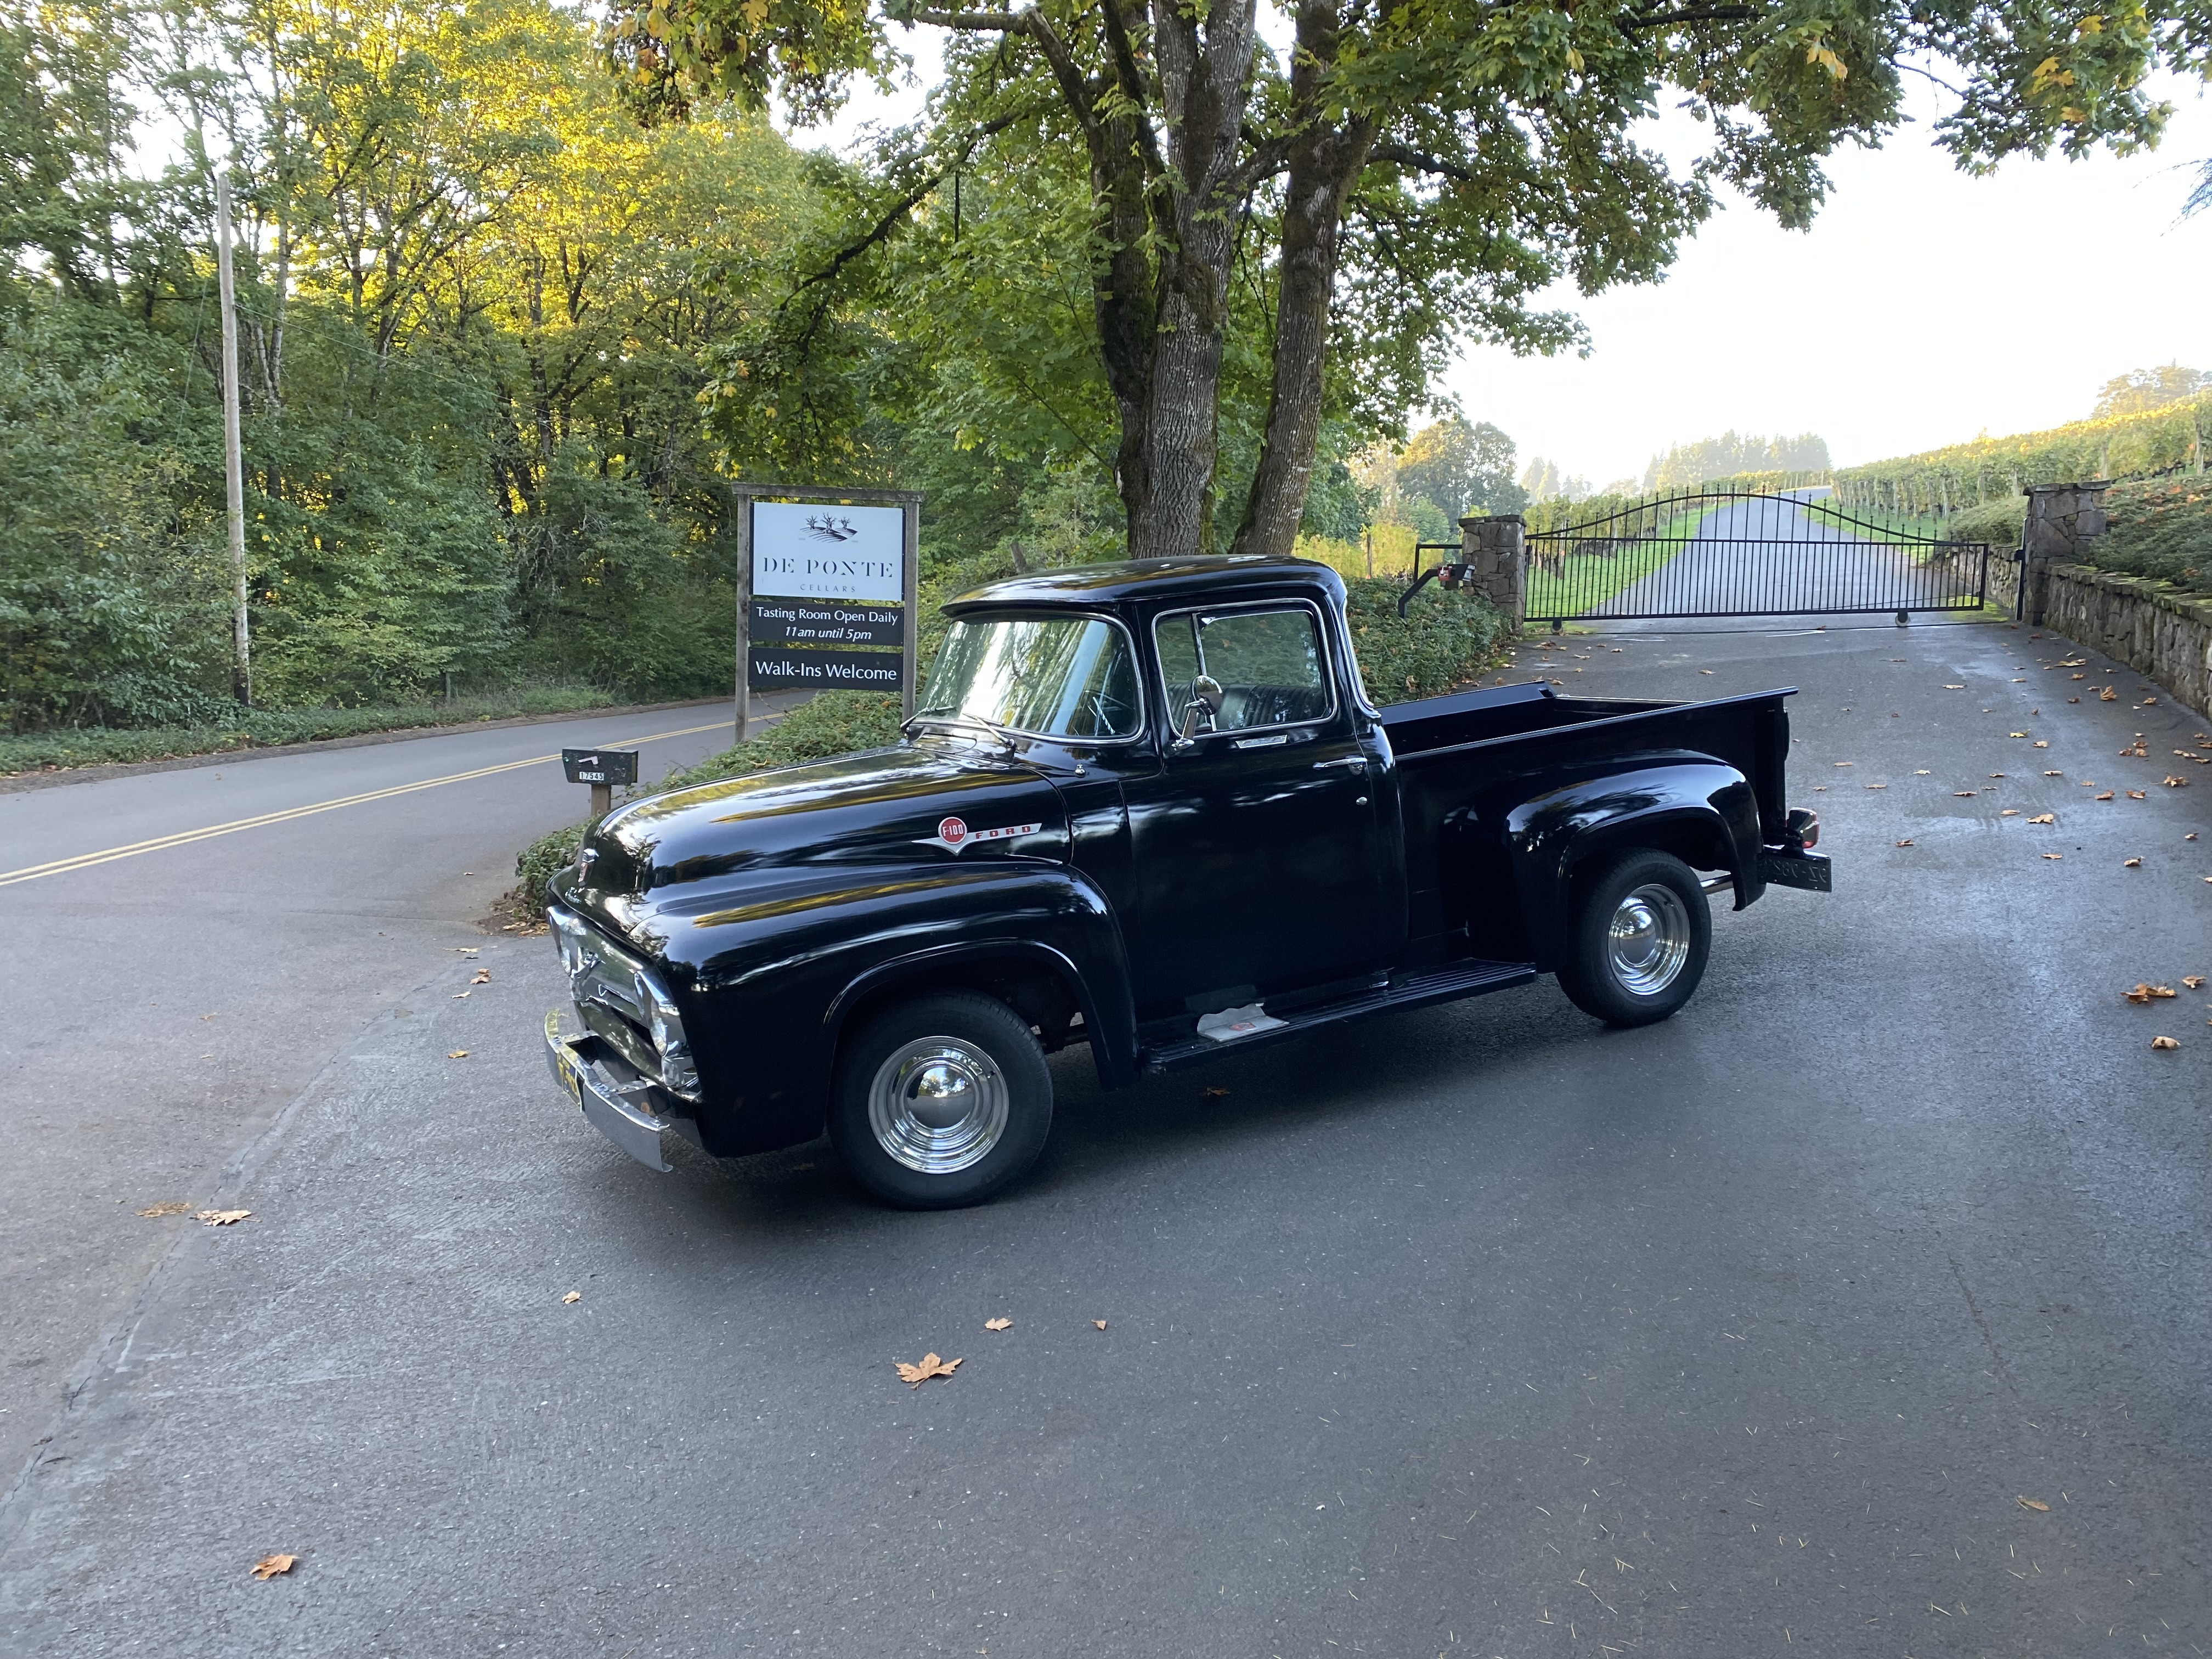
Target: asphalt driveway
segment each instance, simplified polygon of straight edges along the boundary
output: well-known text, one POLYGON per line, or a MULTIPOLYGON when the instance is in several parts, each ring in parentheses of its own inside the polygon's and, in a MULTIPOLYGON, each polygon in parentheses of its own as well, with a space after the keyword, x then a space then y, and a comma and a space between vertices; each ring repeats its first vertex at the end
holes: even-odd
POLYGON ((1061 1115, 1035 1178, 989 1208, 910 1216, 867 1204, 820 1147, 655 1176, 597 1137, 545 1076, 536 1028, 564 988, 544 941, 421 945, 415 985, 342 1046, 225 1178, 173 1196, 252 1212, 234 1226, 188 1228, 112 1327, 39 1462, 0 1511, 0 1649, 27 1655, 1311 1655, 2188 1654, 2211 1651, 2212 1210, 2207 1194, 2212 996, 2182 980, 2212 971, 2212 779, 2197 721, 2137 678, 2000 624, 1818 630, 1615 629, 1522 655, 1577 690, 1690 696, 1796 684, 1793 799, 1822 811, 1838 887, 1717 917, 1713 969, 1688 1009, 1658 1028, 1606 1031, 1545 982, 1100 1094, 1079 1052, 1054 1060, 1061 1115), (932 1351, 961 1366, 915 1389, 893 1368, 932 1351), (275 1551, 300 1559, 268 1583, 246 1570, 275 1551), (2179 994, 2130 1004, 2138 981, 2179 994))

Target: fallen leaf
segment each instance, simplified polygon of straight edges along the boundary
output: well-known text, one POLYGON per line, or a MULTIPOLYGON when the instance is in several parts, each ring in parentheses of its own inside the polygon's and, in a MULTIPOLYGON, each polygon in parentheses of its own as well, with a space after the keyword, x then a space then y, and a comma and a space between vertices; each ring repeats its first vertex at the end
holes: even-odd
POLYGON ((250 1210, 210 1210, 198 1211, 194 1218, 211 1226, 225 1226, 234 1224, 251 1217, 252 1213, 250 1210))
POLYGON ((1850 762, 1841 762, 1832 763, 1834 766, 1841 768, 1852 766, 1856 763, 1850 762))
POLYGON ((1954 798, 1972 798, 1978 793, 1974 791, 1954 791, 1954 798))
POLYGON ((1711 675, 1716 672, 1709 669, 1701 669, 1698 671, 1701 674, 1711 675))
POLYGON ((1209 1085, 1201 1089, 1200 1095, 1201 1099, 1214 1099, 1229 1097, 1231 1092, 1228 1088, 1216 1085, 1209 1085))
POLYGON ((2133 789, 2125 791, 2126 798, 2132 799, 2139 800, 2146 799, 2145 792, 2133 789))
POLYGON ((470 982, 471 985, 484 984, 491 981, 492 975, 488 967, 479 967, 470 982))
POLYGON ((468 1057, 471 1051, 463 1048, 448 1052, 447 1059, 458 1059, 468 1057))
POLYGON ((2155 999, 2171 999, 2177 994, 2169 987, 2140 983, 2124 994, 2129 1001, 2142 1004, 2155 999))
POLYGON ((1911 838, 1896 842, 1895 846, 1899 848, 1911 848, 1915 843, 1911 838))
POLYGON ((2041 1513, 2048 1513, 2051 1508, 2046 1503, 2023 1496, 2016 1496, 2016 1503, 2022 1508, 2041 1513))
POLYGON ((183 1200, 171 1200, 158 1203, 137 1212, 137 1216, 147 1218, 159 1218, 181 1214, 190 1210, 190 1202, 183 1200))
POLYGON ((895 1361, 899 1378, 918 1389, 922 1382, 933 1377, 951 1377, 962 1360, 958 1358, 946 1362, 933 1352, 926 1354, 919 1364, 895 1361))
POLYGON ((1103 1319, 1091 1321, 1097 1329, 1103 1331, 1108 1328, 1108 1322, 1103 1319))
POLYGON ((2077 681, 2086 679, 2086 675, 2082 673, 2075 673, 2070 676, 2070 678, 2077 681))
POLYGON ((2039 749, 2047 749, 2049 745, 2046 740, 2036 740, 2033 746, 2039 749))
POLYGON ((251 1570, 251 1576, 256 1579, 264 1581, 276 1576, 289 1573, 298 1562, 299 1557, 290 1553, 276 1553, 268 1556, 256 1563, 251 1570))
POLYGON ((2207 981, 2205 976, 2193 975, 2184 976, 2182 982, 2185 987, 2192 990, 2202 988, 2207 981))
POLYGON ((2130 868, 2139 868, 2142 865, 2142 860, 2138 857, 2130 858, 2124 860, 2124 867, 2130 868))
POLYGON ((2063 776, 2063 771, 2057 770, 2045 770, 2042 775, 2048 777, 2063 776))
POLYGON ((2081 700, 2078 696, 2071 697, 2068 700, 2069 704, 2078 704, 2081 700))
POLYGON ((2020 816, 2018 809, 2003 809, 2001 812, 2000 817, 2020 816))
POLYGON ((1013 1322, 1011 1318, 1001 1316, 986 1321, 984 1327, 988 1331, 1000 1332, 1011 1328, 1013 1322))
POLYGON ((2153 1037, 2151 1045, 2154 1050, 2177 1050, 2180 1046, 2177 1040, 2168 1036, 2160 1036, 2153 1037))
POLYGON ((2108 686, 2099 690, 2099 697, 2100 701, 2112 701, 2117 700, 2117 693, 2113 688, 2108 686))
POLYGON ((1887 787, 1887 783, 1875 783, 1863 786, 1863 787, 1869 790, 1882 790, 1887 787))
POLYGON ((2063 859, 2063 854, 2047 854, 2040 855, 2046 860, 2057 861, 2063 859))
POLYGON ((1946 684, 1942 689, 1955 690, 1964 690, 1967 688, 1963 684, 1946 684))
POLYGON ((2094 799, 2103 801, 2115 799, 2113 792, 2106 791, 2093 796, 2094 799))
POLYGON ((2163 779, 2164 786, 2177 788, 2188 787, 2187 781, 2179 776, 2169 775, 2163 779))
POLYGON ((2027 821, 2032 824, 2055 824, 2055 814, 2046 813, 2030 817, 2027 821))
POLYGON ((2014 732, 2008 733, 2008 736, 2014 738, 2021 738, 2028 737, 2029 733, 2026 732, 2014 732))
POLYGON ((2145 698, 2142 706, 2154 706, 2158 702, 2158 699, 2154 696, 2145 698))

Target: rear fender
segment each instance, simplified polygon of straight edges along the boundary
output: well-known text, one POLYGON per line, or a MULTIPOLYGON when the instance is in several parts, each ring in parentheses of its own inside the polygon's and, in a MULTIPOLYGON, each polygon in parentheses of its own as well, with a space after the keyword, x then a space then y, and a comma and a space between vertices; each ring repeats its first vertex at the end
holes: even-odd
POLYGON ((1504 839, 1533 959, 1540 969, 1557 969, 1572 915, 1571 893, 1577 870, 1599 858, 1638 847, 1671 852, 1695 868, 1725 870, 1732 879, 1739 910, 1761 896, 1765 884, 1759 870, 1759 818, 1755 791, 1742 772, 1719 762, 1690 761, 1649 767, 1565 786, 1528 799, 1505 815, 1504 839))

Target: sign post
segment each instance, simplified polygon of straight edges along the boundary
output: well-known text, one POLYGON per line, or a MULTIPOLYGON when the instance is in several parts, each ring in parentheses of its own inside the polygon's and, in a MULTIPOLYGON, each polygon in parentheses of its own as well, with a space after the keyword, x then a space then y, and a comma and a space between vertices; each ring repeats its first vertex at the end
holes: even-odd
POLYGON ((740 483, 732 486, 738 558, 736 732, 739 743, 747 736, 752 690, 842 688, 900 691, 905 714, 912 715, 916 687, 915 617, 921 492, 740 483))

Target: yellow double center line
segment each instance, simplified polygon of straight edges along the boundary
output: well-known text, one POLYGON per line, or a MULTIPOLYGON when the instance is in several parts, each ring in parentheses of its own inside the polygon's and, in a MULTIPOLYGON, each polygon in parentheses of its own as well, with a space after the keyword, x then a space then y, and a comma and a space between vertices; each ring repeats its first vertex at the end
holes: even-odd
MULTIPOLYGON (((221 836, 283 823, 312 815, 556 761, 561 756, 556 752, 228 822, 0 873, 0 887, 89 867, 113 860, 176 848, 221 836)), ((730 723, 726 720, 604 745, 609 749, 649 743, 726 727, 730 723)))

